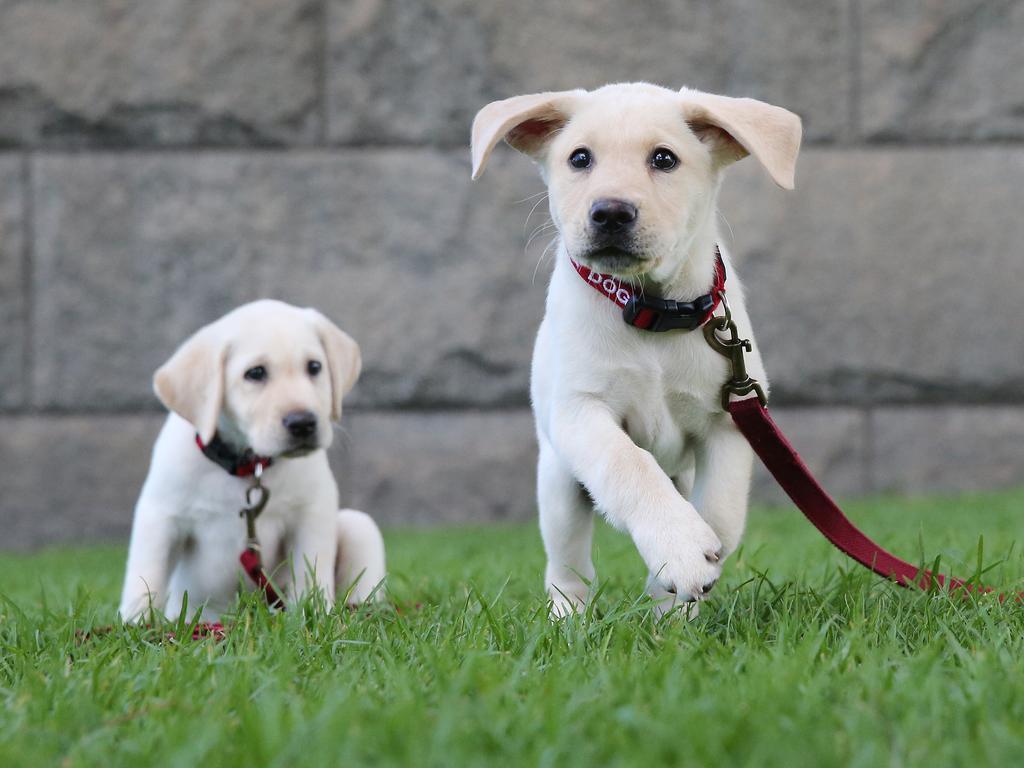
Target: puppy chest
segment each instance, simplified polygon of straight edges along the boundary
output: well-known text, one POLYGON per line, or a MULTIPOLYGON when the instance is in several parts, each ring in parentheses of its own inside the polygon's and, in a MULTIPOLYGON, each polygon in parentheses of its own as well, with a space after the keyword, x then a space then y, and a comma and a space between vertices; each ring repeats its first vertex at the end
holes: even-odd
POLYGON ((699 435, 705 431, 704 419, 700 418, 700 410, 695 400, 687 397, 666 395, 656 396, 651 395, 648 399, 636 402, 623 413, 623 428, 636 445, 651 453, 667 474, 674 475, 688 465, 688 458, 699 435))

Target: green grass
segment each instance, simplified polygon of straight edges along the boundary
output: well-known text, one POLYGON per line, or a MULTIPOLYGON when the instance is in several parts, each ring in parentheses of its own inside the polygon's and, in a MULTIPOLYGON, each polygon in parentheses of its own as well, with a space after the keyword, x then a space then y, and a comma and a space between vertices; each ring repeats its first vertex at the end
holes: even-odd
MULTIPOLYGON (((623 765, 882 766, 1019 764, 1024 751, 1024 610, 1018 605, 901 590, 846 562, 792 510, 754 513, 745 544, 695 622, 656 622, 641 598, 643 569, 627 538, 602 527, 595 552, 602 588, 592 614, 551 624, 540 587, 544 557, 534 526, 395 531, 388 535, 392 595, 399 608, 325 613, 314 606, 274 617, 257 603, 241 606, 236 627, 225 642, 163 642, 161 633, 124 627, 83 641, 75 633, 113 622, 124 548, 110 547, 0 556, 0 765, 304 765, 569 766, 623 765)), ((979 572, 979 535, 984 534, 984 579, 1003 588, 1021 586, 1024 560, 1013 542, 1024 528, 1024 491, 954 500, 882 500, 851 505, 851 517, 909 559, 935 558, 963 576, 979 572)))

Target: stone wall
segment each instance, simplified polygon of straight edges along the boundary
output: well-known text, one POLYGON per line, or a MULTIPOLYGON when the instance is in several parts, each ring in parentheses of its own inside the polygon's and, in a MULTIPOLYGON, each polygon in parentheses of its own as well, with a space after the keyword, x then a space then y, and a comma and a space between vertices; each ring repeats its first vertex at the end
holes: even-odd
MULTIPOLYGON (((150 388, 150 374, 189 332, 241 302, 265 295, 318 306, 361 341, 366 364, 333 457, 345 499, 389 524, 531 518, 534 441, 526 391, 530 348, 542 305, 546 268, 533 275, 545 243, 527 238, 542 216, 525 223, 540 182, 526 160, 503 151, 481 182, 469 183, 467 132, 474 111, 490 100, 522 92, 643 79, 765 99, 802 114, 807 135, 795 193, 777 190, 750 160, 737 166, 726 183, 722 206, 772 379, 777 416, 838 495, 955 490, 1013 485, 1024 477, 1024 252, 1024 0, 661 0, 561 2, 474 0, 0 0, 0 549, 124 535, 161 414, 150 388)), ((760 498, 778 498, 762 476, 760 498)))

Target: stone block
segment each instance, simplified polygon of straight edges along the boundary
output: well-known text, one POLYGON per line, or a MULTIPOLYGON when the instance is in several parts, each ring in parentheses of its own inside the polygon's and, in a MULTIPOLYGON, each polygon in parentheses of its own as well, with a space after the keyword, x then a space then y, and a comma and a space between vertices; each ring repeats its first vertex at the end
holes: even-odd
POLYGON ((350 404, 360 406, 525 405, 529 359, 544 300, 544 275, 533 278, 542 246, 536 243, 525 253, 528 193, 542 186, 528 163, 519 158, 499 159, 487 181, 470 186, 467 152, 437 154, 426 150, 391 150, 374 152, 221 154, 56 155, 37 158, 34 403, 43 409, 132 409, 157 407, 149 387, 152 373, 192 331, 244 301, 269 296, 320 308, 362 343, 365 368, 350 404))
POLYGON ((1024 219, 1019 212, 1020 189, 1024 188, 1024 150, 1012 147, 806 151, 799 165, 796 193, 785 193, 774 186, 752 160, 743 160, 725 180, 721 208, 739 272, 746 284, 752 316, 777 403, 1002 402, 1024 400, 1024 334, 1017 333, 1024 282, 1020 243, 1024 242, 1024 219))
MULTIPOLYGON (((464 154, 382 149, 371 153, 148 155, 48 156, 35 160, 35 406, 64 408, 153 408, 149 375, 192 330, 243 301, 267 295, 319 307, 361 340, 367 367, 351 403, 361 407, 524 406, 532 340, 542 312, 546 266, 533 273, 543 246, 535 242, 524 255, 530 194, 542 187, 526 160, 502 155, 485 179, 470 187, 464 154)), ((1012 333, 1024 284, 1017 246, 1024 241, 1024 221, 1015 211, 1016 192, 1024 185, 1024 150, 992 149, 808 150, 801 163, 797 193, 784 194, 748 159, 725 181, 722 209, 778 403, 997 402, 1024 398, 1024 336, 1012 333)))
POLYGON ((909 494, 976 491, 1018 487, 1024 479, 1024 408, 1015 406, 936 407, 881 407, 872 413, 872 447, 871 470, 876 491, 909 494))
POLYGON ((1024 12, 1024 4, 1016 0, 917 0, 895 3, 882 0, 865 0, 860 3, 860 125, 866 139, 891 141, 1004 140, 1024 138, 1024 12))
POLYGON ((809 137, 817 141, 842 136, 849 122, 850 89, 848 20, 844 1, 741 0, 624 3, 606 0, 547 3, 538 0, 510 3, 499 0, 331 0, 329 10, 328 118, 330 139, 339 142, 466 144, 473 114, 488 101, 521 93, 598 86, 611 82, 640 80, 758 98, 787 107, 803 116, 809 137))
POLYGON ((139 146, 305 144, 320 138, 320 105, 322 6, 315 0, 282 3, 275 0, 167 0, 160 2, 125 3, 120 0, 0 0, 0 146, 139 146))
MULTIPOLYGON (((347 414, 330 453, 339 486, 343 505, 362 509, 387 526, 529 520, 536 516, 534 475, 536 451, 532 417, 527 408, 504 411, 370 412, 347 414)), ((0 502, 0 549, 7 550, 96 541, 127 541, 135 503, 148 469, 150 453, 164 417, 155 415, 51 416, 0 416, 0 466, 4 466, 4 492, 0 502)))
POLYGON ((0 534, 0 549, 25 549, 60 543, 77 544, 92 541, 127 541, 135 503, 147 470, 152 446, 163 420, 161 416, 123 416, 91 417, 69 416, 0 416, 0 466, 4 467, 3 496, 0 500, 0 518, 4 522, 0 534))
POLYGON ((364 510, 384 525, 408 525, 503 522, 531 520, 536 518, 535 472, 537 448, 532 415, 527 408, 496 411, 378 412, 352 414, 332 453, 344 504, 364 510))

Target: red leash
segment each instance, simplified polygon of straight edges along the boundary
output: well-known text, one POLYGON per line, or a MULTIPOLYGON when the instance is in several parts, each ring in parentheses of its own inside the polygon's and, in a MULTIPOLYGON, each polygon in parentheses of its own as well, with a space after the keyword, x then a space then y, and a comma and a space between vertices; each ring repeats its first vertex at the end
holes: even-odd
POLYGON ((264 593, 267 602, 270 607, 280 610, 284 610, 285 604, 283 599, 276 590, 263 568, 261 556, 259 549, 248 545, 240 555, 239 560, 244 570, 257 587, 264 593))
POLYGON ((728 409, 736 425, 774 478, 808 520, 840 551, 875 573, 906 587, 913 585, 926 589, 935 584, 942 588, 985 593, 992 592, 991 588, 968 583, 960 579, 919 568, 895 556, 874 542, 851 522, 812 475, 809 469, 770 416, 765 406, 756 397, 730 402, 728 409))
POLYGON ((714 318, 704 326, 704 334, 711 347, 731 361, 731 376, 722 389, 722 404, 764 465, 806 518, 839 550, 863 566, 903 587, 917 586, 926 589, 934 585, 952 591, 987 593, 994 590, 985 586, 968 583, 961 579, 919 568, 895 556, 874 542, 851 522, 819 483, 768 413, 766 398, 759 384, 747 374, 743 357, 751 348, 750 341, 740 339, 723 290, 721 294, 724 316, 714 318), (733 401, 732 395, 743 396, 753 393, 757 396, 733 401), (728 333, 728 339, 718 335, 728 333))
POLYGON ((260 591, 262 591, 269 606, 279 610, 284 610, 286 604, 273 585, 262 564, 261 550, 256 531, 256 520, 269 501, 270 491, 260 482, 265 464, 258 462, 253 467, 252 482, 245 494, 246 505, 239 513, 246 519, 247 541, 239 560, 244 570, 260 591))

